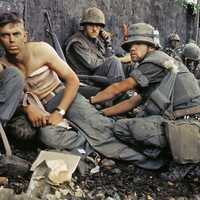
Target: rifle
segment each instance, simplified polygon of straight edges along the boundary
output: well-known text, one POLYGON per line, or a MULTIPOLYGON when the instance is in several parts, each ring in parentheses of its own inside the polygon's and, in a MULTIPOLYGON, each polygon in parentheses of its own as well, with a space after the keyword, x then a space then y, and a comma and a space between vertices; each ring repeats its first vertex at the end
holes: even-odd
POLYGON ((23 16, 24 26, 27 31, 28 29, 28 22, 27 24, 28 18, 28 0, 25 0, 24 5, 23 16))
POLYGON ((49 15, 48 11, 46 11, 45 10, 44 15, 46 18, 48 23, 49 29, 46 30, 50 35, 53 42, 53 45, 58 55, 65 61, 66 61, 66 58, 65 57, 62 49, 56 34, 53 30, 53 28, 49 15))

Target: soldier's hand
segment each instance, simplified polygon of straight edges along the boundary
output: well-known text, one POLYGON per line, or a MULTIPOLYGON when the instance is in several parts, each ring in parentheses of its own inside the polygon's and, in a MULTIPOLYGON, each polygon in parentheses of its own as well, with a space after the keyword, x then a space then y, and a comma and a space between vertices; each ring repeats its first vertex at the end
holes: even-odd
POLYGON ((24 109, 28 117, 28 118, 31 122, 34 127, 41 127, 47 125, 48 123, 49 114, 48 113, 43 111, 35 105, 31 104, 29 105, 25 108, 24 109))
POLYGON ((108 32, 104 30, 101 30, 101 37, 107 42, 111 42, 111 33, 108 32))
POLYGON ((63 119, 63 116, 57 112, 56 111, 52 113, 49 115, 48 122, 48 124, 55 125, 59 124, 63 119))

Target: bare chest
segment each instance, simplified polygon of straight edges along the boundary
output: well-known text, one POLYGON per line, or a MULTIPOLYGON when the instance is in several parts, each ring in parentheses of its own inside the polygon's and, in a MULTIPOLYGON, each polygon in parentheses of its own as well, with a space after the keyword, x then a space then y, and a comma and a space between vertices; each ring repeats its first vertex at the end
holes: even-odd
POLYGON ((27 61, 22 63, 23 62, 19 62, 13 63, 9 62, 5 59, 0 59, 0 63, 7 67, 15 67, 19 69, 25 76, 26 77, 27 77, 35 71, 45 65, 45 63, 37 59, 31 59, 27 61))

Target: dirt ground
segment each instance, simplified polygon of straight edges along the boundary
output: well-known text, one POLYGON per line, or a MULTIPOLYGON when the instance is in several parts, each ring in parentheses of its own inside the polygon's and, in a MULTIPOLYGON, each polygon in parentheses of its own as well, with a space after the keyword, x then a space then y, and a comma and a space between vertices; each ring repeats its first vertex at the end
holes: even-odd
MULTIPOLYGON (((81 189, 85 193, 85 197, 70 197, 66 199, 84 199, 88 200, 93 199, 99 200, 103 199, 110 200, 179 200, 200 200, 200 172, 196 174, 189 173, 182 180, 173 182, 174 181, 167 181, 160 177, 161 173, 168 170, 167 168, 160 171, 151 171, 142 169, 135 167, 133 163, 116 162, 113 167, 104 167, 99 165, 100 168, 93 174, 89 173, 85 176, 81 176, 77 170, 73 176, 76 183, 81 189)), ((37 145, 32 144, 16 144, 16 142, 12 142, 12 149, 14 149, 14 154, 29 161, 32 163, 40 150, 37 145)), ((30 171, 26 176, 22 177, 17 176, 14 178, 8 176, 8 184, 3 187, 11 188, 18 194, 25 192, 28 186, 31 176, 30 171)), ((196 165, 199 171, 200 166, 196 165)))

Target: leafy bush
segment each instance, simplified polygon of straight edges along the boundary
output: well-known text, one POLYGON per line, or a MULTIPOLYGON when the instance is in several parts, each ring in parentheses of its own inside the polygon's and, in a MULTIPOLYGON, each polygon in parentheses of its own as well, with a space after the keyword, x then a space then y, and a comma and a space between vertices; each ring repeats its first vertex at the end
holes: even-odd
POLYGON ((174 2, 176 2, 180 5, 186 8, 188 8, 192 10, 192 14, 196 14, 198 9, 200 9, 200 5, 197 3, 197 0, 196 1, 194 0, 177 0, 174 2))

